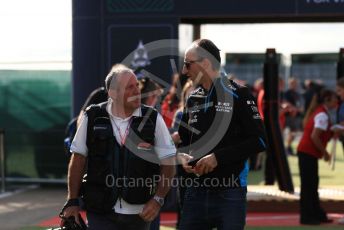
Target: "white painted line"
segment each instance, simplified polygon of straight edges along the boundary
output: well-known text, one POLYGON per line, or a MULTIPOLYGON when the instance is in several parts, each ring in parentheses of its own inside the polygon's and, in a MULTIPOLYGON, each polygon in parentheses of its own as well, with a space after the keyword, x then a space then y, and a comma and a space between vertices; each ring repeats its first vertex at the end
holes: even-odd
POLYGON ((23 192, 35 189, 39 187, 38 185, 29 185, 31 186, 27 186, 24 188, 18 189, 14 191, 8 192, 7 192, 0 194, 0 199, 6 198, 7 197, 12 196, 16 194, 23 193, 23 192))
POLYGON ((174 220, 165 220, 160 222, 162 223, 160 224, 174 224, 178 221, 174 220))
POLYGON ((292 219, 299 218, 299 215, 286 215, 282 216, 282 215, 280 216, 267 216, 251 217, 246 217, 246 220, 279 220, 292 219))

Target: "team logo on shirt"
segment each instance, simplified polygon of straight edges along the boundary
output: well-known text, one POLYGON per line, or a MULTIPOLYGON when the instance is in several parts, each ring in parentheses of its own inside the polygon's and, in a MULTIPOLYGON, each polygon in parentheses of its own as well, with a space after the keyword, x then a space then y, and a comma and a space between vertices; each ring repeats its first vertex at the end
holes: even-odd
POLYGON ((326 126, 327 125, 327 121, 323 119, 321 120, 319 120, 319 124, 322 126, 326 126))
POLYGON ((198 119, 197 120, 198 116, 196 113, 195 115, 193 115, 189 122, 189 124, 196 123, 197 123, 198 119))
POLYGON ((251 110, 255 113, 258 113, 258 109, 257 106, 251 106, 251 110))
POLYGON ((151 150, 152 149, 152 145, 150 143, 144 142, 142 142, 138 144, 137 148, 141 150, 151 150))
POLYGON ((232 107, 231 103, 227 102, 217 102, 217 105, 215 105, 216 111, 219 112, 226 112, 228 113, 232 111, 233 109, 233 105, 232 107))
POLYGON ((231 84, 226 85, 232 90, 235 91, 238 89, 231 84))
POLYGON ((253 115, 253 119, 261 120, 261 117, 259 113, 257 113, 253 115))

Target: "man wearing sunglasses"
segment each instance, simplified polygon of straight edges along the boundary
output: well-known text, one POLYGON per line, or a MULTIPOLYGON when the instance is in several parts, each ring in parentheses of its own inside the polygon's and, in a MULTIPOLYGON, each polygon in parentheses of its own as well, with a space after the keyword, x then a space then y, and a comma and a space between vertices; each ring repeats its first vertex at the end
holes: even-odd
POLYGON ((225 77, 220 77, 220 51, 212 41, 204 39, 194 41, 186 51, 184 61, 183 72, 192 80, 196 87, 188 98, 179 130, 182 143, 179 147, 178 159, 189 177, 193 181, 192 186, 188 183, 185 195, 180 226, 180 230, 203 229, 244 229, 246 213, 246 202, 247 184, 246 180, 248 171, 247 159, 252 155, 264 151, 265 147, 265 137, 263 125, 253 97, 247 88, 239 85, 225 77))

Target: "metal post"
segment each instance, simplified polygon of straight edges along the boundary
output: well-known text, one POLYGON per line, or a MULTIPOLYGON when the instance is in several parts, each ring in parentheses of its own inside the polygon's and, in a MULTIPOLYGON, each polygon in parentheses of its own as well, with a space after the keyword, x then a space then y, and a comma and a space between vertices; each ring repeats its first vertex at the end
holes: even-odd
MULTIPOLYGON (((280 190, 291 193, 294 193, 294 188, 289 166, 286 156, 285 151, 283 140, 279 123, 279 114, 278 107, 279 109, 278 95, 279 97, 278 87, 279 83, 277 55, 275 49, 267 49, 265 61, 264 66, 264 86, 265 90, 264 99, 264 122, 266 127, 268 142, 269 144, 267 152, 268 159, 267 163, 272 166, 270 167, 271 173, 275 172, 277 179, 278 185, 280 190)), ((272 177, 271 180, 266 182, 272 183, 272 177)))
POLYGON ((344 48, 340 48, 339 54, 339 58, 337 64, 337 80, 344 77, 344 48))
POLYGON ((1 192, 4 193, 5 191, 5 159, 4 142, 4 136, 5 134, 3 129, 0 129, 0 163, 1 173, 0 171, 1 177, 1 192))

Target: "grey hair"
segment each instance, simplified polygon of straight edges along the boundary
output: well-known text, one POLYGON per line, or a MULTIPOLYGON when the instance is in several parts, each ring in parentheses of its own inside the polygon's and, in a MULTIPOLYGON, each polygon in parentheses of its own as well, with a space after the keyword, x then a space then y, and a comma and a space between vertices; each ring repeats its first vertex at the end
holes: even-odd
POLYGON ((105 86, 107 91, 109 91, 109 89, 115 89, 116 85, 117 79, 120 75, 127 74, 131 74, 135 75, 133 71, 129 68, 123 65, 117 64, 119 65, 114 65, 111 69, 111 70, 105 79, 105 86))

